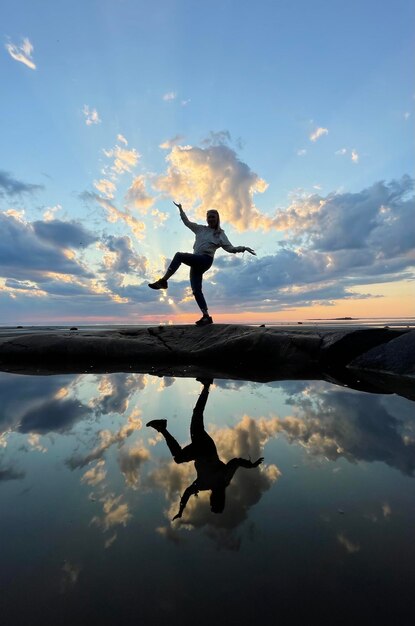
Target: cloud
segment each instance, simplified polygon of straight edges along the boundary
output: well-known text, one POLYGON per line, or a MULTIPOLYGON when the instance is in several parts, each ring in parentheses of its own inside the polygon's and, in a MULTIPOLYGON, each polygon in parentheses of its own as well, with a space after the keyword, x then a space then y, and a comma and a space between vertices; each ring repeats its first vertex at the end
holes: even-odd
POLYGON ((35 450, 42 453, 46 453, 47 452, 47 448, 40 443, 40 435, 32 432, 33 433, 30 433, 27 440, 28 444, 32 450, 35 450))
POLYGON ((113 199, 116 191, 116 185, 112 181, 105 179, 101 179, 94 182, 94 187, 107 199, 113 199))
POLYGON ((43 219, 46 223, 55 219, 55 215, 57 212, 62 210, 62 207, 59 203, 55 206, 46 208, 46 209, 43 214, 43 219))
POLYGON ((315 142, 321 137, 328 134, 328 132, 329 132, 327 128, 319 127, 318 127, 311 133, 309 139, 313 142, 315 142))
POLYGON ((79 223, 74 221, 66 222, 57 219, 45 221, 36 221, 32 223, 35 234, 41 239, 51 243, 58 247, 84 248, 97 241, 98 237, 89 232, 79 223))
POLYGON ((351 153, 351 159, 354 163, 358 163, 359 161, 359 155, 355 149, 353 149, 351 153))
POLYGON ((0 396, 2 399, 2 409, 0 415, 0 431, 13 430, 18 430, 20 424, 25 415, 30 414, 37 406, 42 406, 46 409, 49 402, 53 400, 59 390, 66 387, 72 378, 72 376, 58 376, 48 377, 28 376, 20 377, 0 376, 0 396))
POLYGON ((87 417, 90 412, 88 408, 77 400, 73 399, 56 399, 54 398, 35 406, 22 415, 19 428, 19 431, 25 433, 34 433, 43 434, 51 432, 60 432, 69 431, 76 422, 87 417))
POLYGON ((85 122, 87 126, 94 125, 101 123, 101 120, 97 111, 95 108, 91 109, 88 107, 90 106, 85 104, 82 111, 84 115, 85 119, 85 122))
POLYGON ((264 192, 268 185, 244 163, 239 160, 235 152, 228 146, 222 144, 209 146, 205 148, 193 147, 181 147, 175 146, 166 158, 168 165, 167 175, 157 178, 154 184, 155 188, 173 198, 179 198, 185 207, 189 205, 196 207, 196 214, 200 217, 204 216, 207 209, 216 207, 220 209, 222 219, 230 222, 238 231, 260 228, 270 228, 272 220, 260 213, 254 204, 253 199, 254 194, 264 192))
POLYGON ((65 593, 70 591, 74 587, 78 581, 79 575, 82 568, 78 565, 65 560, 62 568, 61 589, 61 593, 65 593))
POLYGON ((142 429, 142 420, 135 415, 130 415, 126 423, 117 431, 115 433, 107 429, 99 430, 98 437, 98 443, 91 451, 84 454, 75 454, 66 461, 66 464, 72 469, 81 468, 96 460, 101 459, 106 450, 114 444, 121 445, 125 439, 131 436, 136 431, 142 429))
POLYGON ((138 209, 141 213, 145 214, 150 207, 154 204, 154 198, 149 195, 146 191, 145 184, 145 177, 142 175, 135 177, 133 181, 126 194, 125 200, 128 207, 138 209))
POLYGON ((346 154, 347 153, 347 149, 346 148, 342 148, 338 150, 335 153, 335 155, 341 156, 346 154))
POLYGON ((148 265, 148 261, 146 257, 135 253, 130 237, 126 236, 121 237, 111 236, 104 237, 105 248, 111 253, 104 258, 105 268, 113 272, 126 273, 135 272, 142 276, 147 275, 148 265))
POLYGON ((94 467, 86 471, 81 478, 81 482, 85 483, 91 486, 95 486, 100 483, 104 481, 107 473, 105 469, 105 461, 101 458, 94 467))
POLYGON ((118 456, 118 462, 126 483, 130 487, 135 490, 137 490, 140 483, 140 475, 139 477, 140 470, 143 464, 150 459, 150 452, 143 446, 142 442, 137 442, 134 446, 129 448, 124 446, 121 449, 118 456))
POLYGON ((49 222, 35 222, 36 227, 32 223, 24 221, 6 213, 0 211, 0 227, 2 234, 0 241, 0 275, 9 278, 28 280, 32 278, 38 278, 45 273, 53 272, 87 277, 91 275, 80 263, 69 257, 55 240, 55 245, 51 245, 51 238, 56 237, 70 237, 81 232, 87 237, 92 237, 83 230, 79 231, 77 226, 71 223, 67 228, 64 223, 58 221, 55 226, 49 222), (44 238, 49 238, 47 243, 44 238), (42 237, 38 236, 41 231, 42 237))
POLYGON ((113 160, 113 162, 109 169, 113 176, 117 176, 126 172, 131 172, 131 169, 135 167, 141 156, 136 149, 129 150, 118 145, 113 148, 108 150, 103 149, 104 155, 113 160))
POLYGON ((305 156, 307 152, 307 150, 305 149, 300 149, 297 151, 297 155, 300 156, 305 156))
POLYGON ((177 97, 177 93, 173 91, 172 91, 165 93, 162 97, 162 99, 165 101, 171 101, 176 99, 177 97))
POLYGON ((0 464, 0 483, 12 480, 20 480, 24 478, 26 474, 25 472, 16 469, 11 466, 5 466, 0 464))
POLYGON ((109 494, 100 500, 103 504, 103 510, 104 514, 102 518, 98 517, 93 518, 91 522, 103 527, 104 531, 108 531, 115 526, 121 525, 126 526, 132 516, 129 511, 129 504, 121 502, 122 496, 115 497, 115 494, 109 494))
POLYGON ((185 136, 179 134, 177 135, 176 135, 172 138, 163 142, 159 146, 161 149, 170 150, 175 146, 179 144, 180 142, 184 140, 185 136))
POLYGON ((22 43, 18 45, 11 43, 4 44, 11 57, 15 60, 22 63, 31 69, 35 71, 36 66, 33 60, 32 53, 34 48, 32 44, 28 38, 23 38, 22 43))
MULTIPOLYGON (((303 237, 309 248, 324 251, 334 251, 366 248, 368 255, 372 258, 374 252, 371 245, 377 240, 376 233, 387 224, 388 228, 394 231, 400 230, 403 221, 407 221, 408 213, 414 202, 413 195, 408 198, 414 187, 414 181, 407 175, 401 179, 387 184, 381 181, 359 192, 351 193, 332 193, 324 197, 316 195, 294 201, 286 210, 277 212, 276 217, 282 227, 293 234, 303 237)), ((412 230, 411 224, 406 225, 412 230)), ((387 252, 383 248, 383 255, 387 252)))
POLYGON ((352 554, 360 551, 360 545, 352 541, 346 537, 343 533, 339 533, 337 537, 338 541, 346 550, 349 554, 352 554))
POLYGON ((40 190, 44 189, 44 185, 31 184, 25 183, 14 178, 7 172, 3 170, 0 170, 0 198, 5 196, 12 197, 16 196, 20 196, 24 194, 32 194, 40 190))
POLYGON ((308 388, 287 401, 295 407, 298 414, 281 419, 276 418, 270 422, 270 428, 285 434, 289 442, 302 445, 310 455, 320 458, 327 458, 332 461, 342 457, 353 463, 360 461, 371 462, 382 462, 401 471, 404 475, 413 476, 415 471, 415 440, 404 435, 407 430, 412 431, 412 418, 404 416, 411 403, 403 398, 395 398, 400 417, 395 417, 388 409, 382 396, 362 394, 337 388, 328 390, 322 383, 309 384, 308 388), (313 398, 312 404, 309 397, 313 398))
POLYGON ((114 203, 110 202, 108 199, 91 192, 86 191, 81 194, 80 198, 87 202, 96 202, 106 210, 107 218, 110 223, 115 223, 119 221, 123 222, 129 227, 138 240, 144 238, 146 227, 144 223, 133 216, 127 207, 125 211, 117 209, 114 203))
POLYGON ((122 134, 118 134, 117 137, 117 141, 120 143, 122 143, 127 146, 128 145, 128 141, 127 140, 122 134))

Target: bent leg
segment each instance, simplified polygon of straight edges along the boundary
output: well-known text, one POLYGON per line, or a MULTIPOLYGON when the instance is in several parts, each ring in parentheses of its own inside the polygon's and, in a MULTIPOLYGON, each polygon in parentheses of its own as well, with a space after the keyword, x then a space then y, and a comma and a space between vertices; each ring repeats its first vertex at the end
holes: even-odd
POLYGON ((164 277, 166 279, 170 278, 177 270, 183 262, 185 262, 184 258, 187 256, 192 256, 187 253, 179 252, 177 252, 174 256, 168 268, 164 277))

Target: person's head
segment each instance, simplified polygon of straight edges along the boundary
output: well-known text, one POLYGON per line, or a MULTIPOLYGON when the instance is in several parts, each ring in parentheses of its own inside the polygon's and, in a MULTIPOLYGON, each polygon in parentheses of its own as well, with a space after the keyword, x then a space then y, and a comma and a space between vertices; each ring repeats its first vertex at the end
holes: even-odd
POLYGON ((215 230, 220 230, 220 217, 218 211, 214 209, 211 209, 207 211, 206 216, 206 220, 209 227, 215 230))
POLYGON ((218 488, 212 489, 210 497, 210 501, 211 511, 214 513, 222 513, 224 509, 225 505, 225 487, 223 488, 218 488))

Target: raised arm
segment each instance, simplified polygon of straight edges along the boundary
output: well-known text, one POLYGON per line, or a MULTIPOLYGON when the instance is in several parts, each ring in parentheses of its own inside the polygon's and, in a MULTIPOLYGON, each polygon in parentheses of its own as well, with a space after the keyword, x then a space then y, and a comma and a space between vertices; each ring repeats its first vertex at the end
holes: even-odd
POLYGON ((181 498, 180 503, 179 511, 172 519, 173 522, 176 519, 181 518, 184 510, 191 495, 196 495, 198 494, 198 490, 196 485, 194 481, 186 490, 185 490, 181 498))
POLYGON ((173 204, 178 207, 180 214, 180 216, 183 222, 192 232, 196 232, 198 230, 199 226, 199 225, 195 223, 190 221, 183 210, 182 205, 173 201, 173 204))

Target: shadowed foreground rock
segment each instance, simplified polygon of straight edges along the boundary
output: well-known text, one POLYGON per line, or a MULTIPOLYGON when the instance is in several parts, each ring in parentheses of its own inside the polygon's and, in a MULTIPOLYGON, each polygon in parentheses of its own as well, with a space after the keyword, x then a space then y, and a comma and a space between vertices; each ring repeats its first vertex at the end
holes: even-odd
POLYGON ((372 392, 400 393, 414 399, 413 385, 415 374, 414 331, 382 329, 356 329, 326 330, 310 328, 289 329, 217 324, 203 328, 192 326, 164 326, 145 328, 123 328, 107 331, 67 331, 45 330, 4 332, 0 339, 0 370, 24 374, 47 374, 93 372, 141 372, 173 376, 210 376, 216 378, 230 378, 265 382, 286 379, 323 379, 372 392), (377 361, 376 350, 381 350, 385 356, 382 361, 377 361))

